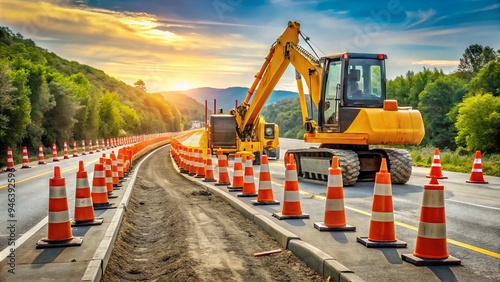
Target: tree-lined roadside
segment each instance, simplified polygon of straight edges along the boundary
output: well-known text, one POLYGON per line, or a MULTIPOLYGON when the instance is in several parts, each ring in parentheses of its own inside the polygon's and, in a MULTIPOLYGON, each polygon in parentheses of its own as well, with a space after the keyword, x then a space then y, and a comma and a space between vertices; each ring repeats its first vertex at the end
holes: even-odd
MULTIPOLYGON (((0 27, 0 152, 6 152, 7 147, 13 147, 15 156, 20 155, 21 146, 27 146, 30 152, 36 153, 40 144, 47 148, 54 142, 61 148, 64 141, 71 142, 75 140, 94 140, 98 138, 105 138, 181 130, 181 115, 175 105, 165 100, 161 94, 148 94, 144 88, 130 86, 108 75, 102 71, 73 61, 66 60, 47 50, 40 48, 30 39, 26 39, 20 34, 15 34, 7 27, 0 27)), ((0 165, 5 163, 4 158, 0 158, 0 165)))

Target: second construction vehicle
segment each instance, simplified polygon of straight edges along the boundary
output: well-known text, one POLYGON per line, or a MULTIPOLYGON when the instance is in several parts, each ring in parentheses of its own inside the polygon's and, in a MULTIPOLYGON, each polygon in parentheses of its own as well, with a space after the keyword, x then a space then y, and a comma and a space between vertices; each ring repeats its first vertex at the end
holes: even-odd
MULTIPOLYGON (((256 130, 260 120, 259 114, 285 70, 291 64, 295 67, 303 122, 306 132, 304 136, 304 142, 321 143, 319 147, 315 148, 287 150, 286 154, 293 154, 296 162, 299 177, 320 180, 327 180, 328 170, 333 156, 338 156, 343 172, 343 185, 351 185, 361 180, 372 180, 379 169, 382 158, 386 157, 393 184, 405 184, 411 176, 412 164, 411 156, 405 149, 374 148, 370 145, 392 145, 419 144, 424 136, 424 126, 420 112, 409 107, 399 107, 396 100, 386 100, 386 85, 385 54, 347 53, 338 53, 318 58, 299 46, 300 24, 296 22, 289 22, 285 31, 274 43, 243 103, 230 112, 239 140, 253 140, 257 134, 265 134, 267 130, 264 126, 256 130), (305 96, 302 84, 302 76, 309 90, 309 95, 305 96)), ((273 131, 276 137, 278 133, 273 131)))

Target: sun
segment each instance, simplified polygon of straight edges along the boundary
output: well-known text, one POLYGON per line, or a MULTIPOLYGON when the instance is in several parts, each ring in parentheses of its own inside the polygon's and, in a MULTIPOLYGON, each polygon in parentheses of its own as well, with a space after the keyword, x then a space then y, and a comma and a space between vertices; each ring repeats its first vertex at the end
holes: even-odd
POLYGON ((192 85, 186 82, 181 82, 177 84, 176 83, 175 90, 182 91, 187 90, 193 88, 192 85))

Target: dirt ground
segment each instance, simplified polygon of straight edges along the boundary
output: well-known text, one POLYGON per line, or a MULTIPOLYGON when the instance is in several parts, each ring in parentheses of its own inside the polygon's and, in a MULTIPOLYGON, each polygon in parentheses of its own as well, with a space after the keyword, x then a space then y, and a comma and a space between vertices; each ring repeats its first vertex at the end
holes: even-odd
POLYGON ((254 257, 252 253, 279 249, 280 245, 262 229, 244 217, 223 200, 180 176, 174 169, 168 156, 168 149, 164 148, 147 160, 142 166, 138 175, 128 208, 102 281, 326 281, 290 252, 286 250, 280 253, 261 257, 254 257))

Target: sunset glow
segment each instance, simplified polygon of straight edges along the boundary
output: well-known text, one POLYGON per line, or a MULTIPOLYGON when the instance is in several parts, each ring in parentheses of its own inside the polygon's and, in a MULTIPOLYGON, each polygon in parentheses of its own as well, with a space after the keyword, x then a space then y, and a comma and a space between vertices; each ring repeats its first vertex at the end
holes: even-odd
MULTIPOLYGON (((76 61, 101 69, 112 76, 131 84, 139 79, 143 79, 149 91, 178 90, 202 86, 223 88, 233 86, 250 86, 271 45, 282 32, 290 19, 300 21, 302 31, 309 37, 319 56, 341 51, 383 53, 388 54, 387 71, 389 79, 405 73, 409 70, 419 71, 426 67, 437 67, 449 72, 455 70, 461 55, 468 45, 476 43, 499 48, 500 39, 491 34, 500 27, 500 4, 494 0, 487 0, 471 3, 461 2, 455 5, 442 4, 434 1, 406 2, 388 12, 387 4, 363 0, 360 4, 338 3, 322 0, 309 1, 289 0, 255 2, 249 1, 232 1, 225 10, 216 9, 211 1, 137 1, 55 0, 44 2, 33 0, 0 0, 0 24, 34 40, 36 44, 67 59, 76 61), (195 85, 185 81, 196 81, 195 85)), ((295 90, 293 69, 289 68, 278 85, 278 89, 295 90)), ((301 40, 302 46, 308 46, 301 40)))

